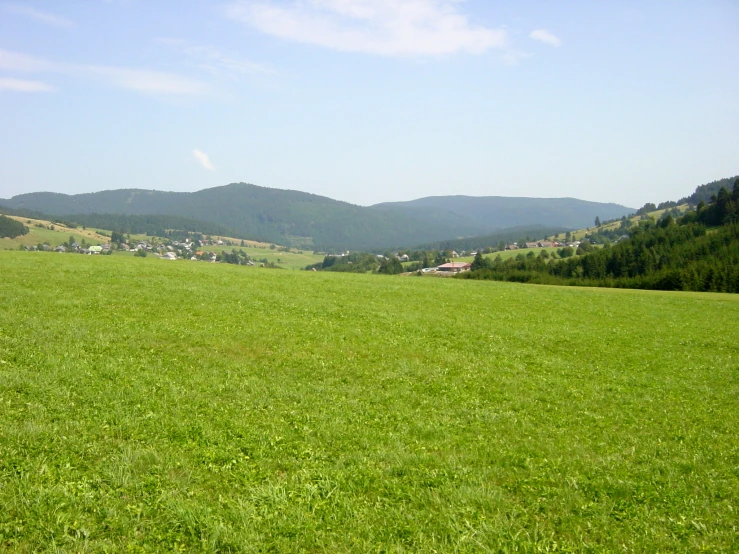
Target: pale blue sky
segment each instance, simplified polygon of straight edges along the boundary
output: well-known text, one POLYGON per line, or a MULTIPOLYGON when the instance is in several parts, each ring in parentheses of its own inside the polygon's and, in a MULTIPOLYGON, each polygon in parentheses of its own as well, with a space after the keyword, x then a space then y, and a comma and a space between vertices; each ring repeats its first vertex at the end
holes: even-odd
POLYGON ((460 0, 247 0, 225 2, 117 0, 0 2, 0 198, 39 190, 73 193, 122 188, 190 191, 242 181, 268 187, 297 189, 359 204, 452 194, 554 197, 566 196, 638 206, 688 195, 698 184, 739 173, 739 1, 584 1, 579 2, 460 0))

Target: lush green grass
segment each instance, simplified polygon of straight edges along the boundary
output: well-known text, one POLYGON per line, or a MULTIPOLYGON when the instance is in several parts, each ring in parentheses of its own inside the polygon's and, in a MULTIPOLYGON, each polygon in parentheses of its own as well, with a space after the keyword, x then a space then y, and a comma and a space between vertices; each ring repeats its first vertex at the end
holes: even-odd
POLYGON ((279 552, 736 551, 739 501, 739 365, 739 296, 529 286, 489 282, 286 271, 250 271, 231 265, 164 263, 160 260, 0 252, 0 550, 11 552, 188 551, 279 552))
POLYGON ((302 269, 309 265, 314 264, 323 260, 325 256, 313 254, 311 251, 300 251, 293 249, 289 252, 279 251, 276 249, 273 250, 268 247, 247 246, 243 247, 237 246, 232 247, 207 247, 218 253, 222 250, 230 252, 233 247, 237 250, 244 250, 252 259, 261 260, 266 258, 268 262, 272 262, 286 269, 302 269))

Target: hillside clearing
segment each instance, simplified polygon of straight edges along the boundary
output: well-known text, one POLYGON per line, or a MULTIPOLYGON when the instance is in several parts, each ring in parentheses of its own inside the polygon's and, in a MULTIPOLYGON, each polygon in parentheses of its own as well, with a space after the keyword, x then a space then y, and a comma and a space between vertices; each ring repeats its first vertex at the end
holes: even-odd
POLYGON ((739 296, 531 286, 446 279, 406 279, 369 275, 252 270, 220 264, 163 263, 159 260, 0 252, 0 548, 9 551, 201 551, 464 552, 556 550, 581 551, 727 551, 737 549, 736 512, 739 501, 738 380, 739 296))
POLYGON ((103 243, 109 240, 108 236, 100 234, 100 230, 94 229, 70 228, 60 223, 56 223, 44 220, 9 215, 7 216, 26 225, 29 229, 29 233, 12 239, 8 238, 0 238, 0 249, 9 250, 18 250, 22 245, 33 246, 44 243, 48 244, 53 248, 69 240, 69 236, 74 236, 78 240, 84 239, 93 244, 103 243))

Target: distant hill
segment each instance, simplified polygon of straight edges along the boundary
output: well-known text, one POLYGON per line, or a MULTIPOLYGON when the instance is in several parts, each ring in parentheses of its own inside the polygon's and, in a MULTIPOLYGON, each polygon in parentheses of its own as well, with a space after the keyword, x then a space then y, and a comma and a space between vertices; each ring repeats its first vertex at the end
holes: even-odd
POLYGON ((632 208, 612 203, 598 203, 569 198, 536 198, 491 196, 483 197, 459 196, 435 196, 404 202, 383 203, 374 205, 372 209, 389 212, 400 213, 406 216, 441 224, 449 220, 458 225, 476 225, 480 230, 479 234, 491 233, 496 230, 515 227, 537 225, 573 229, 591 226, 596 216, 603 220, 619 218, 636 210, 632 208))
POLYGON ((540 225, 551 227, 576 228, 589 225, 597 215, 603 219, 619 217, 634 210, 623 206, 570 199, 550 199, 483 197, 479 198, 458 196, 425 198, 410 202, 380 204, 372 207, 363 207, 304 192, 266 188, 243 183, 234 184, 188 193, 125 189, 73 195, 43 192, 19 195, 7 200, 0 199, 0 204, 15 210, 28 210, 56 217, 83 219, 80 214, 147 215, 164 215, 211 223, 232 230, 240 236, 262 241, 322 250, 337 249, 365 250, 409 246, 464 237, 489 234, 499 229, 520 226, 540 225))
POLYGON ((474 226, 436 225, 432 223, 408 219, 401 214, 385 213, 316 195, 297 191, 274 189, 239 183, 188 193, 169 192, 128 189, 73 195, 43 192, 19 195, 7 200, 0 199, 0 204, 15 210, 30 210, 60 217, 82 214, 173 215, 217 224, 232 229, 241 236, 269 242, 322 249, 369 249, 377 247, 392 247, 474 233, 474 226))

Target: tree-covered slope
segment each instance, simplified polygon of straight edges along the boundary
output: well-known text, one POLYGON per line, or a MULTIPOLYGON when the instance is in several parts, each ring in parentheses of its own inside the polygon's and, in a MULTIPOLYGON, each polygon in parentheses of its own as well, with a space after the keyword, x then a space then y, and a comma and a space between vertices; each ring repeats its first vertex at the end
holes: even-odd
POLYGON ((0 216, 0 238, 15 238, 15 237, 27 234, 29 230, 25 225, 11 218, 1 215, 0 216))
POLYGON ((736 180, 739 179, 739 174, 738 176, 721 179, 702 185, 698 186, 694 192, 690 195, 677 201, 677 204, 683 204, 687 203, 696 206, 702 201, 706 203, 710 201, 712 196, 717 195, 722 188, 725 188, 731 190, 736 180))
POLYGON ((56 216, 93 213, 139 215, 156 214, 177 216, 214 223, 233 229, 243 236, 283 244, 311 244, 320 249, 367 249, 379 247, 394 247, 450 238, 464 234, 476 234, 475 226, 440 225, 406 217, 402 214, 382 212, 304 192, 266 188, 242 183, 238 183, 189 193, 150 191, 131 189, 107 191, 70 196, 54 193, 36 193, 20 195, 0 203, 14 209, 34 210, 56 216))
POLYGON ((173 215, 149 215, 103 214, 95 213, 91 214, 73 214, 65 217, 64 222, 72 223, 83 226, 120 232, 126 234, 144 234, 152 236, 165 236, 166 231, 176 230, 191 233, 199 233, 205 235, 224 236, 242 238, 242 234, 231 228, 211 222, 173 215))
POLYGON ((631 229, 627 240, 595 250, 586 242, 578 251, 581 256, 552 262, 542 253, 537 257, 533 251, 516 259, 504 260, 486 260, 464 278, 472 278, 537 283, 605 286, 613 287, 739 293, 739 179, 736 179, 731 193, 723 186, 710 204, 700 203, 696 211, 690 211, 676 221, 668 214, 658 222, 649 217, 631 229))
POLYGON ((635 211, 634 209, 616 204, 591 202, 570 198, 534 198, 490 196, 486 197, 456 196, 433 196, 406 202, 383 203, 372 206, 375 210, 401 213, 409 217, 440 223, 448 220, 479 226, 482 230, 481 234, 495 230, 519 226, 539 225, 552 227, 581 228, 592 224, 596 216, 603 220, 614 219, 635 211))
POLYGON ((367 208, 304 192, 264 188, 251 185, 238 184, 204 190, 192 194, 192 200, 202 218, 207 214, 219 213, 223 223, 275 241, 283 241, 292 237, 312 237, 314 244, 320 248, 370 249, 380 247, 392 247, 413 244, 421 237, 433 236, 439 239, 457 235, 458 229, 410 219, 400 214, 379 213, 367 208))

